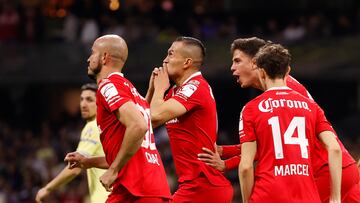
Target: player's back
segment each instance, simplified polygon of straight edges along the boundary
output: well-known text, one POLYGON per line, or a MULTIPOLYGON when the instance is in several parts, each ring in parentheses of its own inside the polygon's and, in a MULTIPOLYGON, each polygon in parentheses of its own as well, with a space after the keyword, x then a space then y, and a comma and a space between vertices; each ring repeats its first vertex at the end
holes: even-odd
POLYGON ((316 133, 319 128, 318 123, 318 109, 315 103, 286 87, 270 89, 247 104, 244 109, 242 115, 243 132, 240 132, 240 136, 241 142, 251 141, 251 134, 254 134, 254 139, 257 143, 257 149, 258 161, 255 172, 255 185, 250 200, 254 202, 320 202, 315 183, 311 163, 311 153, 316 133), (249 129, 254 130, 251 133, 249 129))

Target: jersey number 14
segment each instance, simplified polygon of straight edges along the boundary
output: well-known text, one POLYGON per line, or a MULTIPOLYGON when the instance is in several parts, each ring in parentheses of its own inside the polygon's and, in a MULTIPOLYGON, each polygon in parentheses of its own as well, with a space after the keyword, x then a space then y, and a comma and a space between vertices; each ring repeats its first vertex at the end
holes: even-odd
POLYGON ((308 139, 306 138, 305 131, 305 117, 294 117, 291 121, 286 130, 283 136, 284 143, 282 143, 282 134, 281 136, 279 117, 275 116, 276 117, 272 117, 268 120, 268 124, 271 126, 275 153, 275 158, 278 159, 283 159, 284 157, 283 148, 283 144, 286 144, 299 145, 301 153, 301 157, 307 159, 308 157, 308 139), (295 132, 296 131, 298 136, 296 137, 293 136, 295 132))

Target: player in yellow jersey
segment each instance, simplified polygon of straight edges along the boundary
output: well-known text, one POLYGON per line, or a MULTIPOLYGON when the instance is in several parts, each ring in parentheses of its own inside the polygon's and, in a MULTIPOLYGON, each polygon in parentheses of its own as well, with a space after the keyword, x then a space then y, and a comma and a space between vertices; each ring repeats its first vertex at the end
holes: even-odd
MULTIPOLYGON (((76 151, 86 156, 105 156, 103 150, 100 140, 100 135, 97 127, 96 120, 96 96, 97 86, 93 83, 82 85, 81 90, 80 105, 81 115, 84 120, 86 120, 86 124, 82 130, 80 140, 76 151)), ((45 186, 39 190, 37 194, 35 199, 37 203, 45 202, 44 199, 55 189, 61 186, 66 184, 72 180, 81 173, 82 168, 77 168, 69 169, 69 167, 65 167, 58 175, 45 186)), ((87 174, 90 197, 90 203, 101 203, 105 202, 109 193, 105 189, 100 183, 99 179, 106 170, 95 168, 87 168, 87 174)))

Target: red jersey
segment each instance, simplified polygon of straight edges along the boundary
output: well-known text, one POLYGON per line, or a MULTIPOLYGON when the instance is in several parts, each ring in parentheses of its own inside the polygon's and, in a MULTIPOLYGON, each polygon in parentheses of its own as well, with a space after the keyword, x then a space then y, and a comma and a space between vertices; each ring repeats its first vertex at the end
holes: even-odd
MULTIPOLYGON (((317 142, 315 142, 315 149, 313 154, 314 158, 312 159, 313 163, 314 176, 316 177, 320 176, 325 172, 329 170, 328 163, 328 155, 327 151, 323 146, 320 141, 321 140, 317 140, 317 142)), ((295 79, 291 76, 286 77, 286 83, 288 87, 304 96, 309 98, 309 99, 313 100, 312 96, 310 94, 302 84, 301 84, 295 79)), ((341 148, 342 152, 342 167, 344 168, 350 165, 355 163, 355 161, 339 139, 334 129, 330 126, 331 131, 336 135, 336 138, 341 148)))
MULTIPOLYGON (((313 163, 314 176, 316 177, 321 175, 328 171, 328 156, 327 151, 322 145, 319 140, 315 142, 315 149, 313 154, 314 158, 312 159, 313 163)), ((296 80, 296 79, 289 75, 286 79, 286 85, 293 90, 310 99, 313 100, 311 95, 303 85, 296 80)), ((350 165, 355 163, 355 161, 339 139, 336 137, 337 140, 341 148, 342 152, 342 167, 344 168, 350 165)), ((222 158, 227 158, 235 155, 231 152, 238 151, 240 156, 240 152, 238 149, 240 145, 232 145, 223 150, 222 158)), ((225 161, 226 169, 229 170, 237 167, 240 161, 240 157, 237 156, 232 158, 225 161)), ((336 133, 331 126, 331 130, 336 136, 336 133)))
POLYGON ((315 141, 319 133, 329 129, 329 124, 320 107, 314 102, 287 87, 270 88, 262 94, 245 105, 240 119, 239 130, 241 143, 256 141, 258 161, 255 171, 255 184, 249 202, 320 202, 320 200, 313 175, 311 160, 315 141))
POLYGON ((120 73, 112 73, 107 78, 100 81, 96 97, 97 107, 97 121, 100 132, 100 137, 107 161, 109 165, 113 162, 121 146, 126 128, 117 118, 115 113, 125 102, 133 102, 138 108, 143 115, 148 125, 148 130, 140 148, 119 172, 113 186, 115 193, 118 187, 124 186, 129 192, 135 196, 142 196, 161 197, 170 198, 170 191, 167 182, 165 171, 159 154, 155 145, 153 132, 150 119, 150 112, 149 105, 143 97, 139 94, 134 86, 120 73))
POLYGON ((202 153, 202 146, 213 150, 217 137, 217 116, 215 99, 214 99, 211 88, 207 82, 202 76, 200 72, 192 74, 180 87, 173 86, 169 91, 165 98, 166 101, 171 98, 176 100, 182 104, 187 110, 185 114, 177 118, 172 119, 165 124, 168 132, 172 152, 179 183, 197 178, 202 173, 205 175, 211 184, 219 186, 225 185, 229 185, 230 183, 222 174, 221 172, 207 165, 203 162, 197 159, 197 154, 202 153))

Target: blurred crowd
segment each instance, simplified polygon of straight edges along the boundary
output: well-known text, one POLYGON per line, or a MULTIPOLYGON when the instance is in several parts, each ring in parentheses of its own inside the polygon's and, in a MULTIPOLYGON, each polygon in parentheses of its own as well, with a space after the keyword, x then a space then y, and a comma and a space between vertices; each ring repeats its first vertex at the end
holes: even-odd
MULTIPOLYGON (((206 40, 228 39, 232 40, 239 36, 257 36, 288 44, 301 42, 305 40, 360 34, 360 8, 354 7, 350 12, 328 12, 315 10, 304 13, 295 13, 286 17, 268 13, 257 13, 253 10, 246 13, 238 12, 229 8, 225 0, 123 0, 119 1, 113 0, 0 0, 0 44, 5 43, 18 44, 22 43, 37 44, 53 42, 64 42, 68 43, 77 42, 88 44, 101 35, 111 33, 121 35, 129 42, 154 40, 160 42, 168 42, 180 35, 187 35, 206 40)), ((77 115, 70 118, 65 116, 57 123, 45 118, 38 127, 14 125, 17 122, 8 122, 5 117, 0 117, 0 203, 23 203, 34 202, 34 196, 39 188, 51 180, 67 164, 62 161, 66 154, 76 149, 82 127, 86 123, 77 115)), ((87 191, 86 176, 82 175, 65 187, 52 194, 47 202, 80 203, 86 201, 87 191)), ((164 163, 172 191, 176 189, 176 177, 167 136, 164 128, 155 130, 156 142, 164 163)), ((360 158, 360 136, 353 135, 351 139, 347 137, 340 137, 346 147, 355 158, 360 158)), ((237 171, 226 172, 227 177, 232 181, 235 192, 235 199, 240 199, 240 195, 237 176, 237 171)), ((236 144, 236 140, 229 138, 232 130, 220 126, 221 142, 236 144)), ((36 117, 36 115, 27 115, 27 118, 36 117)))
POLYGON ((328 10, 323 11, 312 9, 306 12, 300 10, 296 13, 296 7, 288 11, 279 9, 273 11, 271 6, 267 11, 261 8, 258 12, 250 9, 246 12, 246 8, 239 10, 228 8, 231 1, 217 0, 210 1, 206 0, 189 1, 163 0, 54 0, 45 1, 35 0, 30 1, 22 0, 15 1, 9 0, 0 0, 0 42, 13 42, 30 43, 60 41, 90 43, 98 36, 109 33, 121 35, 128 41, 155 40, 161 42, 167 42, 180 35, 188 35, 202 39, 222 39, 226 38, 233 39, 237 36, 254 35, 285 43, 294 43, 304 40, 360 33, 360 7, 354 6, 349 10, 339 11, 328 10))

